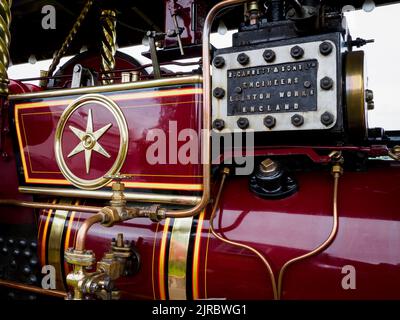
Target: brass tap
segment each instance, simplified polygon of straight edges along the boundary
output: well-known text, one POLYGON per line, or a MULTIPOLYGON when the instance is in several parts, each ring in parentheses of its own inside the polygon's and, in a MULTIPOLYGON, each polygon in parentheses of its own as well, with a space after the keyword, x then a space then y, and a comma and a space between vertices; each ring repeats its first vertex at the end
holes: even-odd
POLYGON ((117 240, 113 239, 109 251, 105 253, 100 261, 96 262, 95 255, 92 251, 88 250, 81 251, 73 249, 68 249, 65 253, 65 261, 73 266, 73 271, 67 275, 67 283, 69 287, 73 289, 69 294, 67 298, 72 300, 93 299, 105 299, 110 300, 119 298, 120 294, 115 288, 114 281, 121 277, 132 274, 132 270, 138 270, 140 261, 139 254, 132 248, 131 244, 123 239, 123 234, 118 234, 117 240), (96 272, 86 271, 93 268, 96 263, 96 272))

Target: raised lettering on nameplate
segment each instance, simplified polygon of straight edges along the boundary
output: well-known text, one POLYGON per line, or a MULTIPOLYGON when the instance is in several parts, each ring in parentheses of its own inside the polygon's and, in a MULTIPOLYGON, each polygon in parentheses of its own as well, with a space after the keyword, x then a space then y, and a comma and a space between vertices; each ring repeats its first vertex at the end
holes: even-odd
POLYGON ((307 60, 305 61, 252 67, 237 69, 231 69, 227 71, 228 87, 228 116, 248 114, 267 114, 272 113, 295 112, 299 111, 304 112, 317 110, 317 97, 318 85, 317 81, 318 65, 318 60, 307 60))

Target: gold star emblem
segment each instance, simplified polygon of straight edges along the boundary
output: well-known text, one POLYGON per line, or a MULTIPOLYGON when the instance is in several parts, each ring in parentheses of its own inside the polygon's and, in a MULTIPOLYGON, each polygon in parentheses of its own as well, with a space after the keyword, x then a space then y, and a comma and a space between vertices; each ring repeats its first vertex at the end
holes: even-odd
POLYGON ((67 157, 69 158, 83 151, 85 152, 86 173, 89 174, 92 151, 95 151, 108 158, 110 158, 110 156, 106 150, 102 147, 98 141, 102 136, 112 125, 111 123, 94 132, 93 133, 93 128, 92 111, 93 110, 89 109, 86 130, 85 132, 72 126, 68 126, 71 130, 80 140, 79 144, 69 153, 67 157))

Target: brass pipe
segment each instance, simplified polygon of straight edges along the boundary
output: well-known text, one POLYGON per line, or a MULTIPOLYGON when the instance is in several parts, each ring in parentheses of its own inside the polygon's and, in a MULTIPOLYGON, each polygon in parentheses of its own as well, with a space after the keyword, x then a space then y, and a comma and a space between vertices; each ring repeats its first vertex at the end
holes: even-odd
POLYGON ((278 297, 281 298, 283 282, 283 278, 284 274, 288 267, 295 263, 310 257, 318 254, 323 251, 332 243, 336 236, 338 231, 338 216, 337 203, 338 185, 339 179, 342 173, 340 165, 335 165, 336 166, 340 167, 338 170, 333 170, 334 181, 333 200, 333 223, 331 231, 327 239, 319 246, 312 251, 298 257, 292 259, 286 262, 281 269, 279 274, 278 281, 278 297))
POLYGON ((262 261, 268 272, 271 281, 274 299, 277 300, 278 296, 275 278, 274 273, 270 264, 266 259, 259 251, 254 248, 247 245, 229 240, 224 238, 216 233, 213 224, 216 213, 222 192, 223 188, 226 178, 229 173, 229 169, 225 168, 223 174, 219 189, 217 194, 210 219, 210 231, 215 237, 221 241, 226 243, 237 247, 246 249, 252 252, 262 261))
POLYGON ((85 220, 78 230, 75 247, 75 250, 80 251, 84 251, 85 247, 85 242, 88 231, 94 224, 103 222, 105 217, 102 213, 96 213, 98 214, 93 215, 85 220))
POLYGON ((211 78, 210 67, 211 63, 210 50, 210 36, 212 24, 218 13, 224 8, 241 4, 246 2, 246 0, 225 0, 215 5, 209 12, 205 20, 202 38, 202 53, 203 81, 203 121, 202 154, 203 176, 203 193, 200 202, 195 206, 189 209, 165 211, 165 217, 176 218, 182 218, 194 216, 202 210, 208 205, 210 198, 210 183, 211 179, 210 168, 211 147, 210 143, 211 117, 211 78))
POLYGON ((0 205, 18 206, 37 209, 51 209, 55 210, 76 211, 87 212, 91 213, 95 213, 99 212, 100 209, 101 211, 101 207, 90 206, 74 205, 55 204, 39 202, 24 201, 9 199, 1 199, 0 201, 0 205))
MULTIPOLYGON (((104 190, 98 190, 94 191, 86 190, 68 189, 60 188, 30 187, 22 186, 18 188, 19 192, 24 193, 42 195, 62 197, 67 197, 86 198, 97 199, 110 200, 112 196, 112 191, 104 190)), ((126 192, 124 194, 127 201, 143 202, 150 203, 175 204, 180 205, 196 205, 200 201, 200 197, 196 196, 192 196, 168 194, 145 193, 131 192, 126 192)))
POLYGON ((62 291, 56 290, 44 289, 30 285, 22 284, 11 281, 5 280, 0 279, 0 286, 6 287, 12 289, 20 290, 43 295, 51 296, 61 298, 65 298, 67 297, 67 293, 62 291))
POLYGON ((101 71, 103 72, 102 77, 102 85, 108 85, 114 83, 112 72, 115 68, 116 40, 116 12, 113 10, 102 10, 100 19, 102 26, 101 49, 101 71))

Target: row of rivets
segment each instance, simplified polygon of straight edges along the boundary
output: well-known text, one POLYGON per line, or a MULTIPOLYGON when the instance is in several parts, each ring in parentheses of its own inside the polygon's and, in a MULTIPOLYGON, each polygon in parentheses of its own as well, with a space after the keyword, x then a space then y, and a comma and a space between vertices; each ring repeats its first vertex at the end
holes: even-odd
MULTIPOLYGON (((297 60, 304 56, 304 49, 298 45, 292 47, 290 51, 291 57, 297 60)), ((329 55, 333 51, 333 47, 330 42, 324 41, 326 42, 321 43, 319 47, 320 53, 325 56, 329 55)), ((271 49, 266 49, 263 54, 264 60, 269 63, 273 62, 276 58, 276 52, 271 49)), ((242 65, 247 65, 250 61, 250 57, 245 53, 240 53, 237 57, 237 61, 242 65)), ((225 59, 221 56, 216 56, 213 61, 214 66, 219 69, 225 67, 225 59)))
MULTIPOLYGON (((321 115, 321 122, 326 126, 331 125, 334 121, 334 116, 330 112, 326 112, 321 115)), ((296 114, 291 117, 291 123, 296 127, 301 127, 305 121, 303 116, 299 114, 296 114)), ((269 115, 264 118, 263 124, 268 128, 271 129, 275 127, 277 122, 275 117, 269 115)), ((237 120, 237 125, 240 129, 244 130, 248 128, 250 124, 248 118, 242 117, 237 120)), ((221 132, 225 127, 225 121, 221 119, 217 119, 213 121, 213 128, 221 132)))

